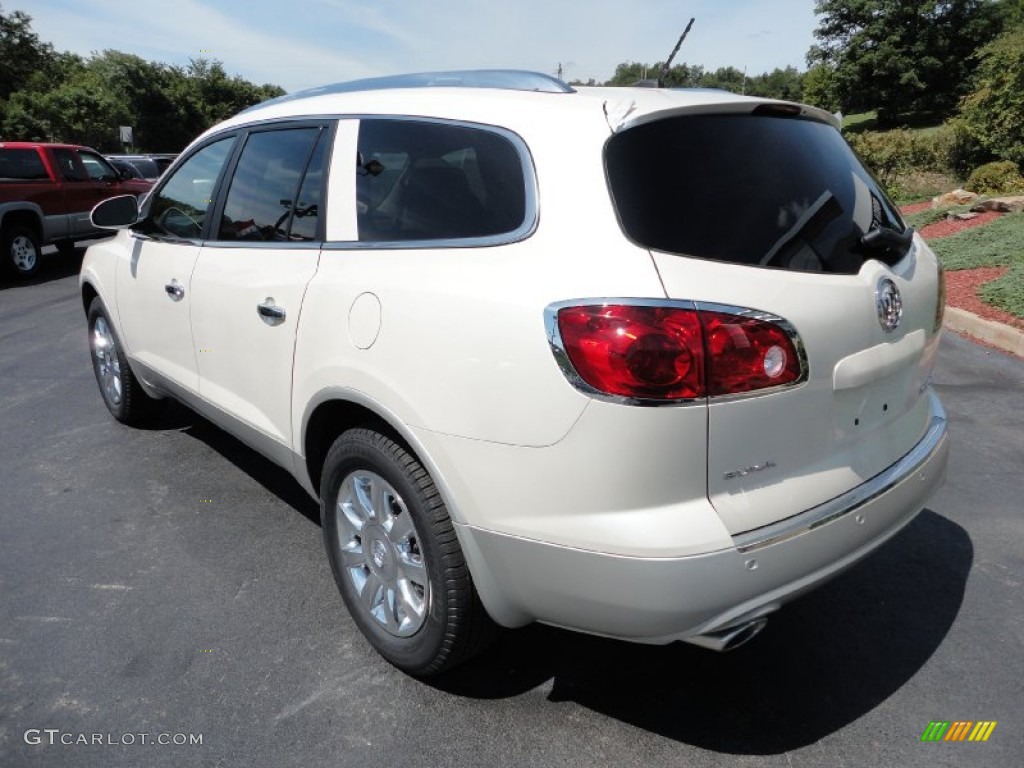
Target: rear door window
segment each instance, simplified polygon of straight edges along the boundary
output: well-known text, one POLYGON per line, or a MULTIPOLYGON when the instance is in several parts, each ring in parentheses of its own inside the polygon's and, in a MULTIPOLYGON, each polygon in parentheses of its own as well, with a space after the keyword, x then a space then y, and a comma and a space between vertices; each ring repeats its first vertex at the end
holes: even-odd
POLYGON ((632 240, 651 249, 686 256, 749 265, 802 271, 856 274, 866 259, 875 258, 893 265, 909 248, 909 236, 895 208, 834 127, 806 119, 754 114, 677 116, 650 122, 621 132, 608 141, 605 156, 609 185, 623 229, 632 240), (905 238, 886 237, 865 245, 862 236, 878 228, 905 238))
POLYGON ((523 227, 527 216, 526 178, 519 150, 510 139, 494 130, 445 123, 411 120, 363 119, 359 129, 356 188, 359 240, 365 242, 422 242, 489 237, 515 232, 523 227))

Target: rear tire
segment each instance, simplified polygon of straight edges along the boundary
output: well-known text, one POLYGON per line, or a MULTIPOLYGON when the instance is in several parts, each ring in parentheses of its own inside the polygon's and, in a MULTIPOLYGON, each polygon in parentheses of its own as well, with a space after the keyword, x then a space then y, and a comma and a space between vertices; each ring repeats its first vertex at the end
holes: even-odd
POLYGON ((6 270, 17 277, 24 279, 31 277, 38 271, 39 267, 41 251, 38 238, 33 230, 29 227, 17 225, 3 231, 0 235, 0 250, 6 270))
POLYGON ((91 303, 87 314, 88 322, 89 344, 94 373, 105 405, 116 420, 129 426, 139 426, 149 423, 163 402, 147 395, 135 377, 131 369, 100 298, 96 296, 91 303))
POLYGON ((321 518, 326 550, 338 588, 356 625, 381 656, 410 675, 425 677, 446 671, 475 655, 490 641, 496 629, 478 598, 451 521, 437 488, 419 461, 393 439, 369 429, 353 429, 340 435, 327 454, 321 478, 321 518))

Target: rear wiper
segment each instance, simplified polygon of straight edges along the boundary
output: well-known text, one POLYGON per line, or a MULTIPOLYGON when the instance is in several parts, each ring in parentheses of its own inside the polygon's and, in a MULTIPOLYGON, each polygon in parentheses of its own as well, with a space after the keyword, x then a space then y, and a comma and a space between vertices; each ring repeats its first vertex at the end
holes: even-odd
POLYGON ((913 227, 907 226, 903 232, 887 227, 878 226, 864 234, 859 241, 864 248, 875 250, 893 250, 904 251, 909 248, 912 242, 914 233, 913 227))

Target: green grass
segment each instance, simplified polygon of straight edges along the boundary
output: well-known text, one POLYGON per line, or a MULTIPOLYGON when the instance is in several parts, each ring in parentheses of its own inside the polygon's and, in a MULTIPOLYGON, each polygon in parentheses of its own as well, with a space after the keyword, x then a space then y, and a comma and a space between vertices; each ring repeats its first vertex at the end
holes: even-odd
POLYGON ((844 116, 842 122, 842 130, 845 132, 862 132, 876 129, 877 123, 877 112, 873 111, 869 112, 849 115, 844 116))
POLYGON ((1011 268, 1007 274, 979 289, 979 296, 987 303, 1004 310, 1018 317, 1024 318, 1024 212, 1008 214, 984 226, 966 230, 958 234, 933 240, 929 243, 947 270, 955 270, 997 266, 1006 266, 1011 268))

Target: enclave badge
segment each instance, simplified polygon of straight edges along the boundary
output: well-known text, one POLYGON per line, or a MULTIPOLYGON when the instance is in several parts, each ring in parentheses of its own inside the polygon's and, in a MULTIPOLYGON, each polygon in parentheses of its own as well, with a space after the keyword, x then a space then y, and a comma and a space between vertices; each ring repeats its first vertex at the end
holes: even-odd
POLYGON ((888 278, 884 278, 879 281, 876 291, 876 307, 880 324, 887 333, 896 329, 902 317, 903 307, 900 293, 894 282, 888 278))

